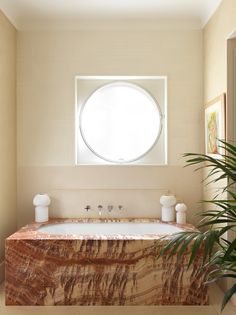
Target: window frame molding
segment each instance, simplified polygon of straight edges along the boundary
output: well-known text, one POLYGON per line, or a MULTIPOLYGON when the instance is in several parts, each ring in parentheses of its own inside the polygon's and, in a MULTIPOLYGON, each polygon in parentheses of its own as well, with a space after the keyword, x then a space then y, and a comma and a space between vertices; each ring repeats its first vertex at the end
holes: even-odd
MULTIPOLYGON (((167 111, 168 98, 167 89, 168 79, 166 75, 150 76, 143 75, 135 76, 124 76, 116 75, 118 76, 102 75, 75 75, 74 79, 75 95, 75 119, 74 142, 74 159, 75 157, 74 165, 79 167, 84 166, 123 166, 121 167, 130 166, 159 166, 163 167, 168 165, 168 109, 167 111), (161 126, 160 133, 152 147, 150 149, 137 159, 123 163, 119 163, 111 161, 106 160, 95 153, 87 144, 84 140, 80 131, 80 115, 81 107, 79 110, 78 99, 78 80, 111 80, 110 84, 120 81, 130 83, 132 84, 129 80, 164 80, 164 109, 163 111, 157 100, 156 103, 159 107, 160 112, 161 116, 161 126), (146 155, 154 148, 161 136, 162 132, 164 132, 164 163, 134 163, 146 155), (98 158, 102 159, 105 163, 78 163, 78 144, 79 132, 88 149, 98 158)), ((140 85, 141 90, 142 89, 148 93, 155 101, 155 96, 140 85)), ((101 86, 93 90, 93 93, 101 87, 101 86)), ((104 83, 102 86, 108 85, 110 83, 104 83)), ((92 95, 90 93, 86 100, 92 95)), ((140 86, 136 83, 133 83, 135 85, 140 86)))

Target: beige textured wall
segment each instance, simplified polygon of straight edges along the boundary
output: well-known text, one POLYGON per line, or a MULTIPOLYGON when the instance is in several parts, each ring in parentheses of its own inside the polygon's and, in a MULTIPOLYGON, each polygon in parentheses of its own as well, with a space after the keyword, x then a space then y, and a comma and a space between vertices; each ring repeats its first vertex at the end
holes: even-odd
POLYGON ((221 93, 226 92, 227 86, 227 56, 226 41, 229 36, 232 32, 236 30, 236 0, 223 0, 221 4, 213 16, 203 30, 204 52, 204 97, 205 103, 221 93))
MULTIPOLYGON (((223 0, 222 3, 208 23, 204 29, 203 33, 204 43, 203 45, 204 49, 204 97, 205 103, 211 99, 224 92, 227 93, 227 40, 232 33, 236 30, 236 0, 223 0)), ((226 186, 226 180, 217 185, 211 185, 206 189, 204 191, 205 198, 208 199, 212 197, 219 186, 226 186)), ((232 125, 236 122, 228 118, 226 124, 229 139, 232 140, 232 133, 231 135, 232 125)), ((229 287, 230 281, 221 282, 222 287, 224 290, 229 287)), ((227 106, 232 106, 231 100, 228 98, 227 106)), ((232 299, 234 304, 236 306, 236 296, 232 299)), ((228 107, 228 113, 231 113, 231 109, 228 107)), ((228 93, 228 96, 232 93, 228 93)))
MULTIPOLYGON (((193 174, 191 169, 182 170, 181 153, 192 151, 199 151, 202 147, 202 103, 203 99, 202 88, 202 31, 102 31, 31 31, 18 33, 18 75, 17 96, 18 110, 17 114, 18 152, 18 225, 22 225, 33 219, 34 213, 31 201, 34 194, 40 192, 49 192, 53 199, 52 215, 57 216, 78 216, 89 215, 83 211, 82 206, 96 201, 91 190, 91 200, 81 198, 79 203, 71 202, 84 189, 106 189, 107 196, 96 197, 104 202, 119 202, 118 193, 116 201, 115 191, 125 189, 136 190, 133 196, 138 195, 147 199, 145 210, 142 202, 130 203, 130 199, 122 195, 122 202, 127 208, 123 216, 160 216, 160 207, 156 198, 147 198, 149 189, 157 191, 157 197, 161 191, 170 189, 179 199, 187 202, 190 208, 189 215, 190 222, 199 205, 195 203, 201 199, 201 174, 193 174), (74 166, 75 147, 74 142, 74 75, 168 75, 168 129, 169 167, 101 166, 74 166), (67 191, 74 192, 74 197, 65 197, 67 191)), ((119 215, 114 211, 113 216, 119 215)))
MULTIPOLYGON (((204 101, 205 103, 219 95, 227 92, 227 40, 232 33, 236 30, 236 0, 223 0, 221 4, 213 16, 205 27, 203 31, 204 62, 203 66, 204 72, 204 101)), ((208 199, 212 197, 219 186, 219 185, 210 185, 204 191, 205 198, 208 199)), ((228 119, 226 123, 228 131, 233 127, 229 124, 236 123, 231 120, 231 123, 228 119)), ((220 184, 221 187, 226 185, 225 181, 220 184)), ((228 102, 227 107, 232 105, 228 102)))
POLYGON ((1 264, 4 258, 4 242, 6 237, 16 230, 16 226, 16 156, 16 133, 15 105, 16 93, 15 89, 16 65, 16 31, 0 10, 0 283, 3 275, 3 265, 1 264))

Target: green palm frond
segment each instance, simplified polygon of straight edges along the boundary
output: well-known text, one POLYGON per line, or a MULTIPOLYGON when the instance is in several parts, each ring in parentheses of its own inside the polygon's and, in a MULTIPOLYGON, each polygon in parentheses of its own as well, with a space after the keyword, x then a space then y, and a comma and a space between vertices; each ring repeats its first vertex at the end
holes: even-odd
MULTIPOLYGON (((236 193, 235 189, 236 185, 236 146, 221 139, 220 146, 224 152, 220 160, 205 154, 187 153, 183 155, 186 159, 187 166, 201 165, 195 170, 200 170, 204 168, 210 170, 204 180, 207 185, 211 183, 218 183, 225 179, 227 183, 212 200, 204 200, 203 202, 211 205, 211 209, 203 212, 200 215, 201 219, 198 228, 207 228, 206 232, 194 231, 189 231, 177 233, 162 247, 159 257, 164 255, 169 260, 174 254, 178 259, 188 253, 188 267, 190 267, 197 258, 202 257, 202 267, 209 270, 207 283, 211 283, 224 278, 231 278, 236 282, 236 238, 232 240, 225 239, 225 234, 230 231, 234 231, 236 236, 236 193), (226 193, 229 198, 223 199, 219 198, 220 193, 226 193)), ((225 293, 222 303, 222 311, 234 293, 236 295, 236 283, 225 293)))
POLYGON ((189 267, 191 264, 198 255, 200 249, 204 248, 203 265, 206 261, 206 259, 211 257, 213 247, 215 243, 219 243, 219 231, 215 230, 211 230, 203 233, 199 232, 195 232, 191 231, 181 232, 174 234, 172 239, 163 247, 160 253, 160 256, 166 255, 167 259, 174 255, 178 252, 177 256, 178 258, 185 253, 187 249, 189 244, 191 243, 191 255, 189 261, 189 267))
POLYGON ((221 310, 222 312, 224 308, 229 301, 233 295, 234 294, 236 293, 236 283, 227 291, 226 292, 224 296, 222 304, 221 310))

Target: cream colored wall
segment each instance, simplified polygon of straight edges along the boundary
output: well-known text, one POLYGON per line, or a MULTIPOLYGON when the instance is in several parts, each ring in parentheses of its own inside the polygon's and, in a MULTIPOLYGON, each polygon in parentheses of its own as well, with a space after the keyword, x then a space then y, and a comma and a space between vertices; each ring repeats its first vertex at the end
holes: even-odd
MULTIPOLYGON (((204 70, 204 101, 205 103, 219 95, 227 92, 227 40, 234 31, 236 31, 236 22, 235 18, 236 14, 236 4, 235 0, 223 0, 221 4, 213 16, 205 27, 203 31, 204 62, 203 68, 204 70)), ((221 187, 226 185, 226 181, 220 183, 220 185, 210 185, 204 191, 205 198, 208 199, 212 197, 219 186, 221 187)), ((232 115, 227 117, 226 127, 227 125, 227 134, 232 141, 232 135, 230 135, 230 131, 234 122, 229 120, 232 115)), ((227 98, 227 107, 232 106, 227 98)), ((230 107, 226 110, 230 113, 230 107)))
MULTIPOLYGON (((231 98, 233 97, 231 88, 227 87, 227 51, 229 47, 229 43, 226 42, 234 32, 234 37, 236 37, 236 22, 235 18, 236 10, 236 2, 233 0, 223 0, 222 3, 206 26, 203 31, 204 51, 204 99, 205 103, 210 100, 223 93, 227 93, 227 123, 226 121, 227 136, 228 140, 234 140, 236 136, 233 134, 234 114, 233 116, 232 106, 234 106, 231 102, 231 98)), ((234 45, 236 48, 235 39, 234 41, 234 45)))
POLYGON ((16 31, 0 10, 0 283, 3 278, 4 241, 6 237, 16 230, 16 225, 16 155, 16 110, 15 106, 16 96, 15 82, 16 78, 16 31))
MULTIPOLYGON (((182 153, 202 150, 202 117, 203 113, 202 102, 202 31, 95 31, 19 31, 18 36, 17 104, 18 164, 18 226, 33 220, 34 212, 31 204, 33 195, 39 192, 48 192, 53 198, 53 205, 50 213, 54 216, 96 216, 95 212, 88 214, 82 209, 87 203, 99 204, 100 200, 104 203, 113 202, 117 205, 121 200, 126 209, 121 216, 160 216, 160 208, 158 200, 160 193, 169 190, 177 195, 178 199, 186 201, 190 209, 188 219, 193 220, 192 216, 198 209, 196 202, 201 199, 201 173, 193 174, 192 169, 183 169, 182 153), (74 166, 75 149, 74 140, 74 79, 75 75, 168 75, 168 149, 169 167, 101 166, 74 166), (131 191, 133 198, 127 197, 126 189, 131 191), (84 190, 91 193, 91 198, 84 190)), ((111 214, 117 216, 122 214, 115 212, 111 214)))
POLYGON ((213 16, 203 30, 204 52, 204 98, 205 102, 226 91, 227 87, 227 59, 226 40, 232 32, 236 30, 236 0, 223 0, 221 4, 213 16))
MULTIPOLYGON (((232 33, 236 30, 236 0, 223 0, 222 3, 206 26, 203 31, 204 62, 204 97, 205 103, 220 94, 227 92, 227 40, 232 33)), ((228 97, 227 104, 228 108, 227 111, 228 115, 226 124, 228 139, 232 141, 232 124, 236 124, 232 119, 232 112, 231 108, 232 104, 229 95, 232 93, 228 91, 227 96, 228 97)), ((217 185, 211 185, 206 189, 204 191, 204 196, 207 200, 212 197, 219 186, 222 187, 226 186, 226 180, 217 185)), ((229 283, 224 282, 222 285, 223 289, 226 289, 229 283)), ((234 297, 233 302, 236 306, 236 297, 234 297)))

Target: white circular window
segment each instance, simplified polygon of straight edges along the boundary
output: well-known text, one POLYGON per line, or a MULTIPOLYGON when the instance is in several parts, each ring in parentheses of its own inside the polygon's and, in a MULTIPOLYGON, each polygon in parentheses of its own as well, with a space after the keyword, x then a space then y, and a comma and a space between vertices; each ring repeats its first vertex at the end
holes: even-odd
POLYGON ((160 136, 162 126, 161 119, 162 115, 158 104, 150 94, 142 88, 132 83, 122 82, 114 82, 116 83, 107 84, 97 89, 86 101, 83 105, 80 114, 80 129, 83 140, 92 152, 104 160, 117 163, 125 163, 137 160, 150 151, 160 136))

